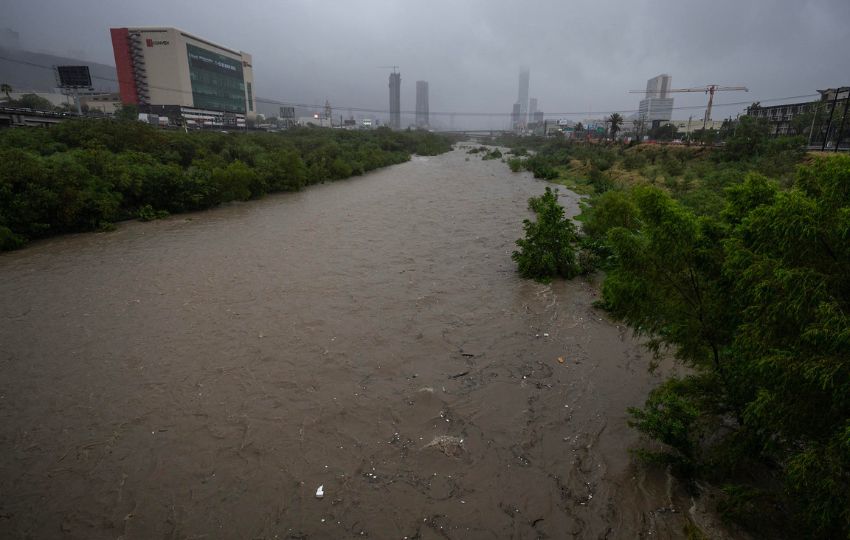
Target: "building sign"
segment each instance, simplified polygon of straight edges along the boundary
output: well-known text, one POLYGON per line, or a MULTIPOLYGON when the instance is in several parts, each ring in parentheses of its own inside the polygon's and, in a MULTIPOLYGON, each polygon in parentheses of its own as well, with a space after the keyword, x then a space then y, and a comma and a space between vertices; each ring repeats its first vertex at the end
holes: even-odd
POLYGON ((159 46, 165 46, 169 45, 170 42, 167 40, 154 40, 150 38, 146 38, 146 46, 150 48, 150 47, 159 46))
POLYGON ((191 44, 187 44, 187 52, 194 107, 245 114, 246 110, 246 90, 244 80, 242 62, 191 44))

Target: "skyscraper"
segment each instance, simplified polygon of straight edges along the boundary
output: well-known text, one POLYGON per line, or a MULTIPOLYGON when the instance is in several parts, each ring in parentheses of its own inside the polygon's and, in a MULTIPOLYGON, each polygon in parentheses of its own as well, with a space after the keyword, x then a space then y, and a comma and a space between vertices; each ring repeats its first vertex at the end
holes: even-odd
POLYGON ((389 81, 390 120, 389 127, 397 130, 401 128, 400 111, 400 90, 401 80, 400 73, 390 73, 389 81))
POLYGON ((416 81, 416 127, 425 128, 429 126, 429 87, 427 81, 416 81))
POLYGON ((671 76, 668 74, 662 74, 647 80, 646 93, 646 98, 658 98, 662 99, 667 98, 668 91, 670 88, 671 76))
POLYGON ((533 118, 536 112, 537 112, 538 102, 537 98, 530 98, 529 101, 529 109, 528 114, 530 118, 533 118))
POLYGON ((519 82, 518 102, 520 106, 519 117, 519 127, 524 129, 527 123, 529 91, 529 86, 530 72, 528 67, 520 67, 519 82))
POLYGON ((640 101, 638 114, 639 118, 648 123, 648 127, 657 127, 662 122, 671 120, 673 105, 673 98, 668 98, 668 92, 671 82, 671 76, 667 74, 662 74, 648 80, 644 99, 640 101))

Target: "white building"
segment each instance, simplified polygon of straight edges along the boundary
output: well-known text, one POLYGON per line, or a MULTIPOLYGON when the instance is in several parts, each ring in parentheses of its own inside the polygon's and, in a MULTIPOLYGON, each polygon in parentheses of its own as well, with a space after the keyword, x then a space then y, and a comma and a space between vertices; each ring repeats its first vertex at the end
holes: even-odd
POLYGON ((111 34, 122 103, 139 105, 140 110, 166 116, 196 121, 204 125, 221 125, 244 126, 247 119, 256 117, 253 89, 252 55, 213 43, 175 28, 111 28, 111 34))

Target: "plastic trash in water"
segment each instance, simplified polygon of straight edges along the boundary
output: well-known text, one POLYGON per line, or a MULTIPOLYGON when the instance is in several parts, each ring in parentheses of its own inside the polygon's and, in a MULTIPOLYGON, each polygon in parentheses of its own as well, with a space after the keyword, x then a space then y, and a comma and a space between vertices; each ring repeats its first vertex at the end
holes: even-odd
POLYGON ((315 496, 317 497, 315 498, 322 499, 324 496, 323 485, 320 485, 317 490, 315 496))

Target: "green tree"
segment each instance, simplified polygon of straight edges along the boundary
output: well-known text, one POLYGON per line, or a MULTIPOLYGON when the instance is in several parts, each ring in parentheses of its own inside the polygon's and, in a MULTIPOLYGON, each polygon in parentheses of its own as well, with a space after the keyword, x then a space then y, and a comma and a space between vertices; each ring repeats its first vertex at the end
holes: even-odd
POLYGON ((678 133, 676 126, 670 123, 666 123, 650 129, 649 134, 650 138, 654 140, 665 141, 669 141, 675 139, 678 133))
MULTIPOLYGON (((633 197, 637 220, 607 231, 613 262, 602 289, 607 308, 646 338, 651 349, 659 353, 668 348, 695 370, 692 375, 667 383, 652 393, 644 408, 631 410, 631 424, 649 436, 667 444, 670 449, 652 457, 676 464, 682 472, 711 476, 718 482, 748 483, 752 477, 775 478, 760 485, 784 485, 784 490, 773 489, 773 497, 760 497, 773 509, 780 503, 795 526, 787 529, 788 537, 847 538, 850 530, 850 325, 850 161, 848 155, 819 160, 799 170, 794 186, 788 190, 754 172, 726 190, 727 208, 716 218, 697 217, 657 188, 636 188, 633 197)), ((748 504, 758 499, 757 491, 745 486, 728 490, 743 504, 742 494, 755 494, 748 504)), ((769 507, 757 511, 767 517, 769 507)))
POLYGON ((610 115, 608 119, 609 127, 612 139, 616 139, 616 136, 619 131, 623 121, 623 117, 618 113, 615 112, 610 115))
POLYGON ((633 190, 633 200, 637 210, 638 229, 616 228, 609 231, 609 241, 618 265, 609 272, 603 287, 603 298, 611 312, 647 337, 650 349, 658 353, 666 346, 673 346, 677 357, 691 365, 713 369, 724 379, 727 373, 725 349, 731 341, 730 329, 734 324, 734 318, 730 316, 726 287, 721 274, 723 258, 722 248, 723 228, 711 220, 697 217, 657 188, 640 187, 633 190))
POLYGON ((138 120, 139 109, 137 105, 133 104, 122 104, 120 108, 115 112, 114 116, 118 119, 130 121, 134 121, 138 120))
POLYGON ((850 245, 850 156, 821 159, 800 170, 793 190, 781 191, 774 185, 748 183, 730 193, 734 210, 729 213, 738 223, 731 239, 726 243, 727 259, 724 273, 735 281, 734 295, 742 304, 743 321, 736 335, 733 351, 745 368, 743 372, 754 393, 745 410, 746 423, 761 436, 763 456, 782 465, 789 493, 797 508, 804 529, 816 538, 846 538, 850 533, 850 348, 850 245))
POLYGON ((54 107, 50 102, 50 101, 35 94, 29 93, 21 96, 18 100, 13 102, 18 107, 44 111, 53 111, 54 107))
POLYGON ((803 136, 808 136, 812 126, 815 115, 815 111, 809 111, 795 115, 791 120, 789 124, 794 135, 803 136))
POLYGON ((563 207, 557 202, 558 193, 547 186, 543 195, 529 199, 529 206, 536 214, 536 221, 524 220, 525 237, 516 241, 519 251, 513 251, 512 258, 518 265, 519 272, 523 277, 546 281, 556 276, 569 279, 578 274, 579 269, 575 259, 575 251, 576 231, 572 221, 565 217, 563 207))
POLYGON ((7 101, 11 101, 11 98, 10 93, 13 91, 12 86, 6 83, 2 83, 1 85, 0 83, 0 92, 2 92, 6 97, 7 101))
POLYGON ((721 154, 721 158, 728 161, 741 161, 759 155, 762 150, 769 136, 769 126, 765 120, 743 115, 739 120, 733 134, 728 138, 721 154))

